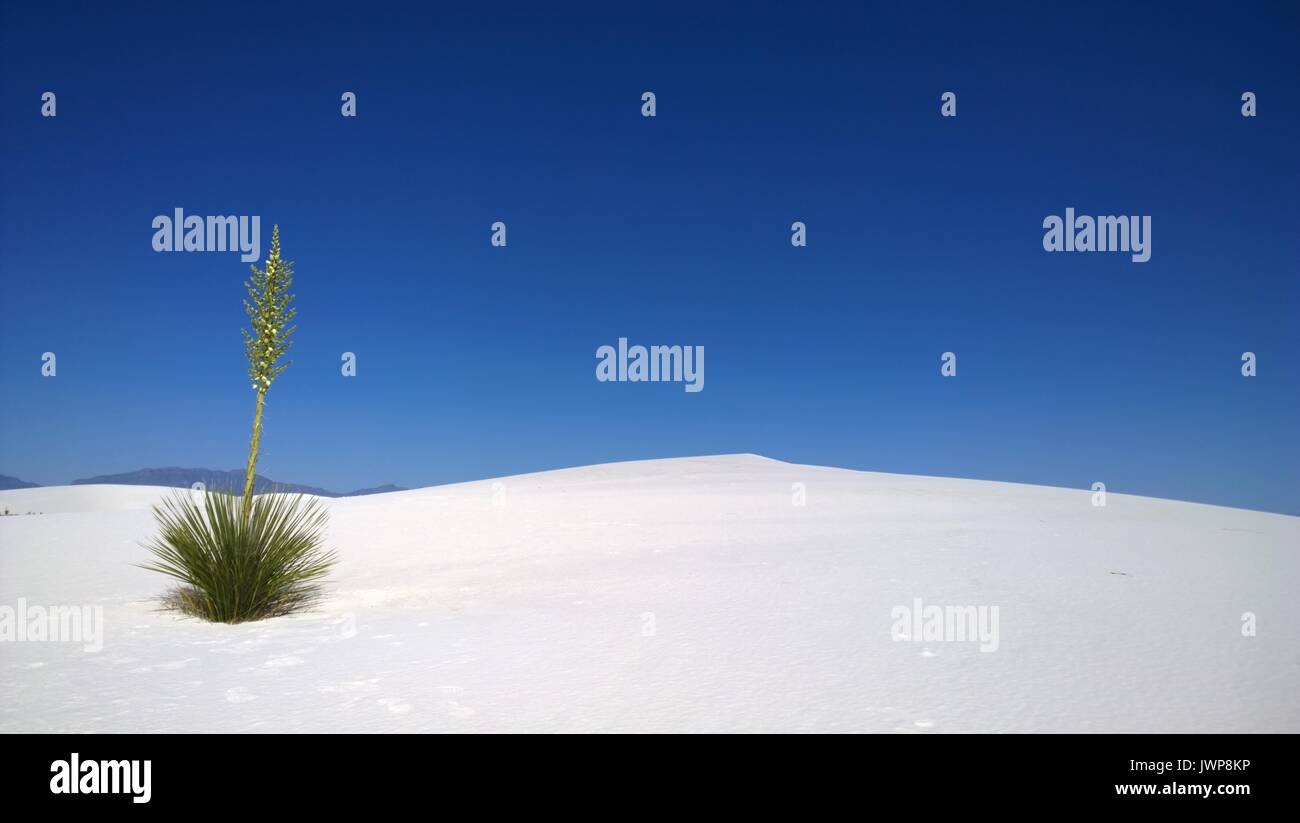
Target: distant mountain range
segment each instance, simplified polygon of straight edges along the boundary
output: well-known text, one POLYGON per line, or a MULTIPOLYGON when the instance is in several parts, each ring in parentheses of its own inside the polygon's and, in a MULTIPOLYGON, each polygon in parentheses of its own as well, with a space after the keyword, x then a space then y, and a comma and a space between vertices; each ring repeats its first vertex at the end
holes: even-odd
MULTIPOLYGON (((137 471, 73 480, 71 485, 96 484, 141 485, 188 488, 201 481, 207 488, 216 490, 225 489, 243 490, 244 473, 241 469, 228 471, 197 468, 166 467, 141 469, 137 471)), ((254 483, 255 494, 269 491, 298 492, 325 497, 350 497, 405 490, 404 488, 389 484, 342 493, 305 485, 275 482, 261 475, 256 475, 254 483)), ((0 475, 0 490, 31 488, 40 486, 10 476, 0 475)))

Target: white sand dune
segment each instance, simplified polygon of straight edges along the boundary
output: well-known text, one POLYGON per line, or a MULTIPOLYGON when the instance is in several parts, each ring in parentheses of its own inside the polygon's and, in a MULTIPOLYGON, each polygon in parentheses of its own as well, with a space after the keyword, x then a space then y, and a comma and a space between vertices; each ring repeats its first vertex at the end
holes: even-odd
POLYGON ((0 518, 0 604, 102 606, 104 648, 96 653, 70 642, 0 642, 0 731, 133 732, 182 731, 1132 731, 1300 731, 1300 518, 1113 494, 1097 509, 1089 491, 839 470, 738 455, 612 464, 326 502, 332 514, 330 542, 341 558, 317 612, 236 626, 206 624, 156 610, 167 579, 137 568, 154 528, 149 506, 169 490, 148 487, 82 486, 0 491, 0 509, 38 514, 0 518), (999 607, 998 650, 983 653, 976 642, 893 639, 891 611, 916 599, 928 604, 999 607), (1242 636, 1244 612, 1257 615, 1257 636, 1242 636), (805 484, 806 506, 793 505, 795 483, 805 484))

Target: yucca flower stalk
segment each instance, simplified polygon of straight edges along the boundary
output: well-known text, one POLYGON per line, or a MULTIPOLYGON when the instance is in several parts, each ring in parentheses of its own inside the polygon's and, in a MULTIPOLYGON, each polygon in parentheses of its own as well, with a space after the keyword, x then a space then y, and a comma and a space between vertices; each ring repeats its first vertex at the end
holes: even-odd
POLYGON ((281 260, 278 224, 273 227, 271 246, 264 272, 253 265, 251 279, 245 284, 249 298, 243 302, 253 330, 242 329, 249 366, 248 372, 252 387, 256 394, 255 410, 243 494, 245 508, 251 505, 262 430, 262 422, 266 396, 273 381, 292 361, 279 362, 292 345, 290 338, 297 326, 289 326, 298 313, 290 305, 294 297, 288 290, 292 285, 293 263, 281 260))

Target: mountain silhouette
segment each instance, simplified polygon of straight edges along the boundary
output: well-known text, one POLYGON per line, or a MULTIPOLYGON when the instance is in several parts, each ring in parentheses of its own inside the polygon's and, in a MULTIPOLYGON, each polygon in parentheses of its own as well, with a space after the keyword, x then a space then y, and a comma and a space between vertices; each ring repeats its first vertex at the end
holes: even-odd
MULTIPOLYGON (((72 485, 96 484, 145 485, 186 488, 202 482, 209 490, 225 490, 242 491, 245 475, 244 470, 218 470, 199 468, 166 467, 162 468, 146 468, 135 471, 73 480, 72 485)), ((340 493, 321 488, 299 484, 277 482, 260 475, 255 475, 254 492, 258 494, 273 491, 310 494, 323 497, 347 497, 406 490, 391 484, 340 493)))

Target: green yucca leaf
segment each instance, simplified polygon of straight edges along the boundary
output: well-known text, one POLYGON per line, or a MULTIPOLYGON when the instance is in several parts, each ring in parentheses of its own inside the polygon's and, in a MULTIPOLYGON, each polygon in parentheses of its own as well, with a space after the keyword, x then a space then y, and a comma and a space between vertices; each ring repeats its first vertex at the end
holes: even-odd
POLYGON ((182 585, 169 596, 168 603, 184 612, 216 622, 235 623, 281 615, 310 606, 320 596, 320 585, 335 561, 335 553, 324 549, 324 535, 329 515, 318 499, 298 494, 271 493, 254 496, 247 505, 240 495, 215 491, 193 494, 186 490, 172 495, 153 508, 161 532, 147 547, 156 559, 140 567, 170 576, 182 585))

